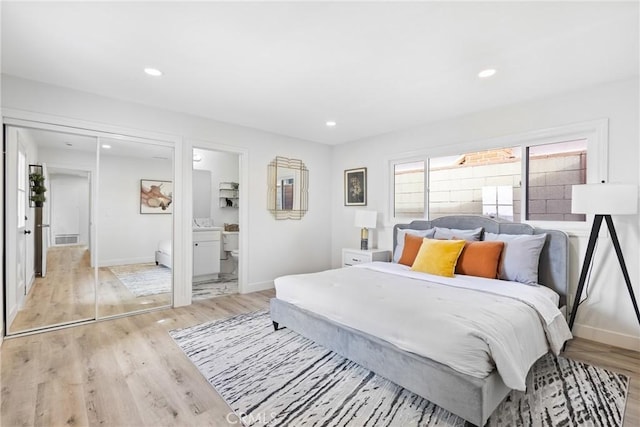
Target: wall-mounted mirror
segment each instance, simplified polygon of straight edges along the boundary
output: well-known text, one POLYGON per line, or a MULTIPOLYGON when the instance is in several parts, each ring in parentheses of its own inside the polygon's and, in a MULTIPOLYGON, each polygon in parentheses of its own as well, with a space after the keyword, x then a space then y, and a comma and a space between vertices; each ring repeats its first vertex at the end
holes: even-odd
POLYGON ((268 166, 268 210, 272 212, 276 219, 301 219, 305 214, 308 209, 308 185, 309 175, 308 170, 305 165, 301 160, 282 157, 276 157, 268 166))

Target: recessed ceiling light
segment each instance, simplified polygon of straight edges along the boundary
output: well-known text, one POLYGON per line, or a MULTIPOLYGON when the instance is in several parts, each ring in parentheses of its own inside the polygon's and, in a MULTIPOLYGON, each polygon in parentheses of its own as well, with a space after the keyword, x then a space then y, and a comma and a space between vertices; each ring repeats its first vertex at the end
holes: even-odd
POLYGON ((495 69, 485 69, 478 73, 478 77, 481 78, 487 78, 492 76, 495 75, 496 71, 495 69))
POLYGON ((163 73, 159 70, 155 68, 145 68, 144 71, 147 74, 151 76, 157 77, 162 76, 163 73))
POLYGON ((334 127, 338 124, 334 121, 327 121, 326 124, 327 127, 334 127))
POLYGON ((111 147, 111 145, 107 144, 102 144, 102 146, 101 147, 105 149, 110 149, 111 147))

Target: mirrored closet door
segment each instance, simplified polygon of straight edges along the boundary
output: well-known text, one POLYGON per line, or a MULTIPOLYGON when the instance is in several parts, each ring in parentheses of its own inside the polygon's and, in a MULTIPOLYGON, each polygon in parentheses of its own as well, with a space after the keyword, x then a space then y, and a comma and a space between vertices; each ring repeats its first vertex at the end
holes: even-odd
POLYGON ((7 126, 5 134, 6 148, 6 256, 5 311, 8 336, 16 334, 141 311, 171 305, 173 289, 172 255, 173 239, 173 201, 174 147, 161 142, 47 125, 33 127, 7 126))
POLYGON ((96 137, 29 128, 6 127, 7 158, 6 219, 7 252, 7 278, 5 288, 8 335, 95 319, 95 274, 91 259, 95 254, 92 221, 96 171, 96 137))
POLYGON ((98 263, 99 267, 98 294, 98 317, 101 318, 170 305, 172 301, 172 283, 173 181, 173 148, 165 146, 124 139, 100 138, 98 201, 98 263))

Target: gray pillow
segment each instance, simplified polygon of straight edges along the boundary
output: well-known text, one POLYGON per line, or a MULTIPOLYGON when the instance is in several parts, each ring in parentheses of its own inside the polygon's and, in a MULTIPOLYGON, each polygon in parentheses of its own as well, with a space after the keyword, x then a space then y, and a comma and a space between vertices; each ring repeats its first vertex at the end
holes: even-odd
POLYGON ((469 241, 479 241, 483 230, 483 228, 481 227, 474 229, 453 229, 449 228, 435 227, 435 232, 434 239, 461 239, 469 241))
POLYGON ((541 252, 546 240, 546 234, 530 235, 519 235, 503 234, 485 233, 485 241, 503 241, 505 244, 502 254, 499 270, 499 279, 519 282, 527 284, 538 284, 538 265, 541 252))
POLYGON ((397 263, 401 257, 404 247, 405 238, 405 234, 409 234, 425 238, 434 238, 435 229, 433 228, 425 230, 406 229, 402 229, 398 228, 397 230, 396 245, 393 256, 393 262, 397 263))

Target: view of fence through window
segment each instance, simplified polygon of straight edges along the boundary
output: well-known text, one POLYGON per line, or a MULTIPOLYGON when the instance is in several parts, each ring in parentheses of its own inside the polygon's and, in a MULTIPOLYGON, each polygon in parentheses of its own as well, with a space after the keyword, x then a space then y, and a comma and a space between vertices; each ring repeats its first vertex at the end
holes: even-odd
MULTIPOLYGON (((522 182, 527 182, 521 178, 523 155, 521 147, 511 147, 444 157, 430 158, 428 171, 429 183, 428 210, 430 219, 453 214, 482 214, 517 222, 521 219, 522 182)), ((579 140, 527 147, 524 159, 528 163, 527 220, 585 221, 584 215, 571 214, 571 185, 586 183, 586 140, 579 140)), ((413 161, 404 163, 396 163, 394 167, 395 188, 394 213, 396 218, 421 218, 425 216, 425 161, 413 161)))

